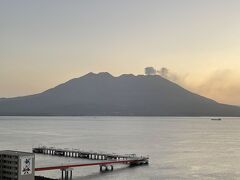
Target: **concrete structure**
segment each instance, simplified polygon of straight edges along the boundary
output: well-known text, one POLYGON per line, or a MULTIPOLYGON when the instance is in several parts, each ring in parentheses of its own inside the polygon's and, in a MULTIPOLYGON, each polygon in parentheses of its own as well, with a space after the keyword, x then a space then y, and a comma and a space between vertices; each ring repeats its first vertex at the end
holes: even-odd
POLYGON ((72 180, 72 174, 73 168, 91 166, 100 166, 100 172, 114 171, 113 170, 113 164, 117 164, 122 163, 127 164, 131 166, 135 166, 146 165, 148 164, 148 158, 144 158, 140 159, 124 160, 105 161, 92 163, 72 164, 67 164, 58 166, 54 166, 42 167, 35 168, 35 171, 42 171, 59 170, 57 169, 61 170, 62 176, 61 180, 72 180))
POLYGON ((96 152, 92 151, 86 151, 75 149, 62 149, 51 147, 41 146, 43 147, 39 147, 33 148, 32 152, 34 153, 51 155, 56 156, 62 156, 76 158, 83 158, 93 160, 126 160, 142 158, 148 158, 146 157, 137 157, 136 154, 131 154, 121 155, 113 153, 96 152))
POLYGON ((45 146, 41 146, 43 147, 39 147, 33 148, 33 152, 35 153, 51 155, 56 156, 61 156, 75 158, 84 158, 92 160, 102 160, 99 162, 90 163, 72 164, 67 164, 59 166, 39 167, 35 168, 35 171, 42 171, 57 170, 57 169, 61 170, 61 174, 62 174, 61 180, 72 180, 72 174, 73 168, 79 167, 94 166, 99 166, 100 168, 100 172, 114 171, 113 170, 113 164, 125 164, 131 166, 147 165, 149 162, 149 157, 145 157, 141 156, 139 157, 135 155, 137 154, 131 154, 121 155, 113 153, 108 153, 89 151, 84 151, 76 149, 72 150, 68 149, 58 149, 51 147, 49 148, 45 146))
POLYGON ((61 179, 62 180, 72 180, 72 174, 73 168, 64 168, 66 169, 61 169, 62 174, 61 179))
POLYGON ((35 157, 33 153, 31 153, 16 151, 4 150, 6 151, 0 151, 0 180, 34 180, 35 176, 35 157))

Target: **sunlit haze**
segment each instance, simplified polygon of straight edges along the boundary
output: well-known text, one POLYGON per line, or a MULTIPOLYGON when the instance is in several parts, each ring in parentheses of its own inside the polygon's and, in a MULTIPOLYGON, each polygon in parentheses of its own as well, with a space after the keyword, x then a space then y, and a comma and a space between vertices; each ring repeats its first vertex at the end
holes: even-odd
POLYGON ((150 66, 160 70, 163 66, 169 70, 166 78, 179 84, 188 90, 224 103, 240 105, 240 20, 240 0, 200 0, 196 1, 190 0, 120 0, 116 1, 110 0, 85 0, 81 1, 45 0, 37 1, 27 0, 17 1, 1 0, 0 5, 0 97, 12 97, 32 94, 41 92, 73 78, 81 76, 89 72, 108 72, 116 76, 126 73, 139 74, 144 74, 144 68, 150 66))

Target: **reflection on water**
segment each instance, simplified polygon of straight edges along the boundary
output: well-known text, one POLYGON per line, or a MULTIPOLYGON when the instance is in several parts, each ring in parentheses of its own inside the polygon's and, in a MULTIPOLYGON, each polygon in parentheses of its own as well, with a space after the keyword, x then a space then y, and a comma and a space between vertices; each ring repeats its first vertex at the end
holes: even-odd
MULTIPOLYGON (((109 173, 99 173, 99 167, 83 167, 74 169, 74 177, 85 180, 96 179, 104 180, 111 179, 153 179, 237 179, 240 175, 239 171, 240 165, 240 118, 222 118, 222 121, 211 121, 210 118, 206 118, 140 117, 0 117, 0 149, 11 149, 16 150, 31 151, 32 147, 40 145, 52 146, 64 148, 78 148, 84 150, 90 150, 112 152, 121 154, 130 153, 135 153, 139 155, 150 155, 150 162, 149 166, 145 166, 132 168, 127 168, 123 165, 116 165, 117 169, 109 173)), ((89 160, 39 155, 36 155, 36 166, 57 165, 66 163, 89 162, 89 160)), ((60 171, 48 171, 40 174, 52 177, 60 177, 60 171)))

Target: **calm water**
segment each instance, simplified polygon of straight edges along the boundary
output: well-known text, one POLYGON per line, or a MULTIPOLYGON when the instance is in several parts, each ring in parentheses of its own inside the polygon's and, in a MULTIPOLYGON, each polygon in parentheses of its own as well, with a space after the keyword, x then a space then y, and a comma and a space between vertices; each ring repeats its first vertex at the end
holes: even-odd
MULTIPOLYGON (((73 173, 75 178, 85 180, 96 179, 100 180, 149 179, 155 180, 160 179, 210 179, 240 179, 240 118, 225 118, 221 121, 211 121, 210 118, 185 118, 143 117, 0 117, 0 149, 8 149, 30 151, 34 146, 43 145, 66 148, 79 148, 85 150, 91 150, 113 152, 122 154, 129 153, 133 153, 150 156, 150 165, 133 168, 128 168, 123 166, 119 166, 112 172, 103 174, 99 173, 99 167, 92 167, 76 168, 73 173)), ((65 158, 40 155, 36 155, 36 167, 47 165, 58 165, 63 163, 90 162, 87 160, 65 158)), ((40 174, 52 177, 60 177, 60 171, 50 171, 40 174)))

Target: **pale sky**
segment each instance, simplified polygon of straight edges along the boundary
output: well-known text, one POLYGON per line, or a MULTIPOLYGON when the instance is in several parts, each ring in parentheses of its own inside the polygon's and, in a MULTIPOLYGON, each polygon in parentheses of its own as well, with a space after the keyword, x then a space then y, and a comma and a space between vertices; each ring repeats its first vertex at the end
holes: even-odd
POLYGON ((240 0, 80 0, 70 1, 62 0, 40 0, 36 1, 30 0, 0 0, 0 97, 11 97, 36 93, 43 91, 73 78, 81 76, 91 71, 98 72, 107 71, 116 76, 124 73, 143 74, 145 66, 152 66, 158 69, 165 67, 169 69, 173 76, 178 78, 169 79, 178 83, 187 89, 220 102, 240 105, 240 0))

